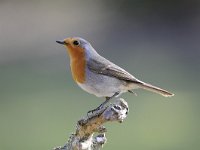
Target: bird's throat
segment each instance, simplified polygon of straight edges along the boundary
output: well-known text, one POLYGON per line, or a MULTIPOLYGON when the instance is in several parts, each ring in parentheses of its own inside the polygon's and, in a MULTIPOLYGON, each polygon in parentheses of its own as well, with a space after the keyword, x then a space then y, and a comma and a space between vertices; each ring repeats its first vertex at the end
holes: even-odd
POLYGON ((80 83, 84 83, 85 81, 85 73, 86 63, 85 54, 82 50, 76 49, 77 50, 68 48, 68 52, 70 57, 70 64, 73 78, 76 82, 80 83))

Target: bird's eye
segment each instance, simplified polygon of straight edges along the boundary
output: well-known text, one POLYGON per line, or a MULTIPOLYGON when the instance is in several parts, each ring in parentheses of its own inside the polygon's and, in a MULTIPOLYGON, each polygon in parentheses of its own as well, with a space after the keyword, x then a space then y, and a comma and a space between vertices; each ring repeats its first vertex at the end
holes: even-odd
POLYGON ((74 43, 73 44, 77 46, 81 43, 80 42, 76 40, 72 42, 74 43))

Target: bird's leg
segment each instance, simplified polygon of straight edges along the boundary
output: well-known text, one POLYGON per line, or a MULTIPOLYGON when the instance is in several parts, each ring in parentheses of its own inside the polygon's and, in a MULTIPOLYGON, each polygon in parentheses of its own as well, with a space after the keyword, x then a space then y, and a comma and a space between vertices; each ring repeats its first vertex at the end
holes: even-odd
POLYGON ((98 110, 105 106, 110 100, 120 94, 118 93, 120 92, 116 92, 113 96, 109 97, 106 97, 106 99, 101 105, 96 108, 98 110))
POLYGON ((88 113, 86 114, 92 113, 99 110, 105 106, 110 100, 120 94, 118 93, 120 92, 116 92, 113 96, 109 97, 106 97, 106 100, 95 109, 88 111, 88 113))

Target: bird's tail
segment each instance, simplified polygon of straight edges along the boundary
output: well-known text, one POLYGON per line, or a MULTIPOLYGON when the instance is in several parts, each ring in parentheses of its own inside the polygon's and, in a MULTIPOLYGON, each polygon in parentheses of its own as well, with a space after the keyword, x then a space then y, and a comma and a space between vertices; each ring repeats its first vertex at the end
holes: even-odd
POLYGON ((139 87, 149 91, 157 93, 165 97, 169 97, 174 96, 174 94, 167 91, 158 87, 152 85, 147 83, 142 82, 139 87))

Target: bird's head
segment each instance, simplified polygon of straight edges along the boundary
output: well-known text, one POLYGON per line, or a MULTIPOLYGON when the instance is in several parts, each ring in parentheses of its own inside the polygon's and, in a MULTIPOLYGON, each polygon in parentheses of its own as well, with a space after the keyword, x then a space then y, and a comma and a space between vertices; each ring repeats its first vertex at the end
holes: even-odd
POLYGON ((67 49, 70 56, 71 57, 75 57, 81 54, 86 53, 86 51, 89 51, 91 46, 90 43, 83 39, 79 37, 68 37, 70 38, 66 38, 63 40, 55 41, 58 43, 64 45, 67 49))

